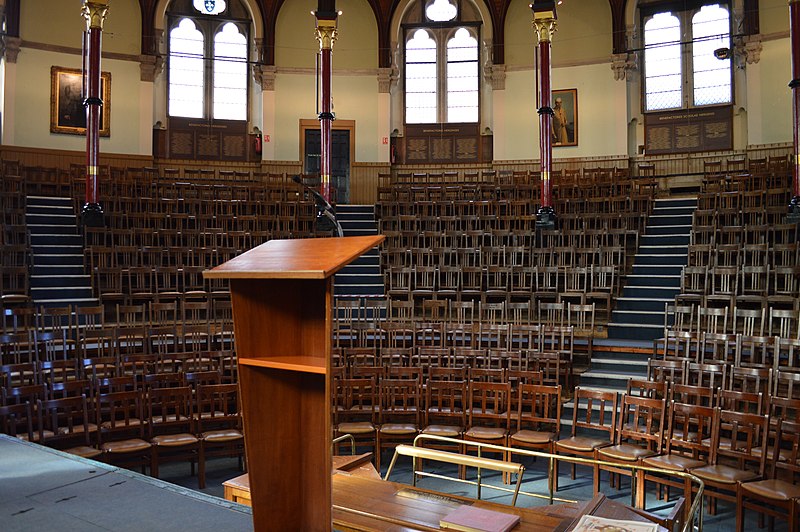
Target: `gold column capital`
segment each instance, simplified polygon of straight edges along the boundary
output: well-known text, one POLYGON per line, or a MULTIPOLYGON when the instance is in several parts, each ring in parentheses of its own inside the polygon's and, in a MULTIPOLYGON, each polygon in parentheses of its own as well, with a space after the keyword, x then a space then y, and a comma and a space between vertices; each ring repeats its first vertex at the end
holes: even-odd
POLYGON ((547 11, 543 12, 534 12, 532 24, 536 32, 539 43, 552 41, 552 37, 557 28, 555 12, 551 11, 547 11))
POLYGON ((317 19, 317 25, 315 31, 315 36, 320 44, 320 50, 331 49, 338 36, 337 23, 336 19, 317 19))
POLYGON ((81 12, 86 21, 87 26, 87 30, 100 28, 102 30, 104 21, 109 8, 109 0, 83 0, 81 12))

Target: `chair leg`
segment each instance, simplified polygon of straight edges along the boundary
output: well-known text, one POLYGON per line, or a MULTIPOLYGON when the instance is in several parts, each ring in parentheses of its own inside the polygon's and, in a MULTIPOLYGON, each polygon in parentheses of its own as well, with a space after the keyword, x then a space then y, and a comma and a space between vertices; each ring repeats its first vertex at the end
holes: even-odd
POLYGON ((198 485, 199 489, 203 489, 206 487, 205 468, 205 448, 202 442, 198 450, 198 485))
POLYGON ((593 477, 593 495, 597 495, 599 493, 600 475, 600 469, 599 465, 595 463, 593 467, 594 472, 593 477))
POLYGON ((150 457, 150 475, 154 478, 158 478, 159 473, 158 468, 158 454, 156 446, 151 446, 150 457))

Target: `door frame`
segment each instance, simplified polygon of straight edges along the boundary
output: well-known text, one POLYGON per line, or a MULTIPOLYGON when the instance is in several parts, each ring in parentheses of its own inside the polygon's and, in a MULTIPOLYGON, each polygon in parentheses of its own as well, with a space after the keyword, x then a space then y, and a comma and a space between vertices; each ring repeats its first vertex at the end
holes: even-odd
MULTIPOLYGON (((345 130, 349 131, 349 138, 350 162, 348 174, 348 178, 352 178, 352 169, 355 157, 355 120, 345 120, 337 119, 332 122, 332 130, 345 130)), ((306 130, 316 130, 320 129, 320 123, 318 119, 300 119, 299 123, 300 161, 301 168, 304 172, 305 155, 305 138, 306 130)))

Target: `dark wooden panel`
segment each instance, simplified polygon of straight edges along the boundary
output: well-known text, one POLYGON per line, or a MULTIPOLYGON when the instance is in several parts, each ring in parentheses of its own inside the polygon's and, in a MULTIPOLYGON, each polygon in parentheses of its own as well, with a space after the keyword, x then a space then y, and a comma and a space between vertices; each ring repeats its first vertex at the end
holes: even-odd
POLYGON ((720 151, 732 149, 733 139, 732 106, 723 106, 645 114, 646 155, 681 153, 690 153, 708 151, 720 151))

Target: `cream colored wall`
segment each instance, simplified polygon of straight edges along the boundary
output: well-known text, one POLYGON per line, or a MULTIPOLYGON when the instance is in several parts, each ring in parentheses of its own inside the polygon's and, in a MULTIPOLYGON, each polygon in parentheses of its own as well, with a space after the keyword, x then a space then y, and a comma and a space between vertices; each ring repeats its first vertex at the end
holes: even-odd
MULTIPOLYGON (((556 147, 553 151, 554 158, 585 157, 604 155, 621 155, 627 153, 626 100, 626 83, 614 81, 612 72, 607 64, 578 67, 556 68, 552 71, 554 89, 577 89, 578 103, 578 145, 573 147, 556 147)), ((506 126, 503 135, 506 140, 505 155, 507 160, 539 158, 538 135, 538 116, 536 112, 534 75, 532 70, 516 71, 508 74, 506 81, 506 93, 507 103, 503 122, 506 126)))
MULTIPOLYGON (((20 33, 23 40, 60 46, 66 46, 80 49, 82 45, 82 32, 85 28, 85 21, 81 13, 81 3, 77 0, 72 1, 58 0, 28 0, 21 2, 20 25, 20 33), (42 21, 57 21, 57 23, 47 24, 42 21)), ((103 51, 139 55, 141 47, 141 14, 137 0, 113 0, 110 5, 104 26, 102 47, 103 51)))
MULTIPOLYGON (((748 77, 748 104, 747 108, 748 126, 748 145, 758 144, 792 142, 792 98, 788 83, 791 79, 791 55, 789 39, 764 41, 759 63, 757 65, 757 76, 748 77)), ((747 65, 750 70, 752 65, 747 65)))
MULTIPOLYGON (((377 26, 373 12, 365 0, 355 0, 342 3, 339 7, 343 12, 338 21, 338 37, 334 45, 334 68, 344 69, 377 68, 377 26)), ((284 3, 279 12, 276 25, 275 52, 276 66, 313 68, 315 64, 315 56, 319 48, 318 42, 314 36, 315 18, 310 12, 316 10, 317 0, 293 0, 284 3)))
MULTIPOLYGON (((85 150, 85 137, 81 136, 50 133, 50 70, 53 65, 72 68, 80 68, 80 56, 24 48, 19 55, 17 65, 17 89, 15 95, 15 107, 26 111, 16 113, 14 122, 15 140, 14 144, 20 146, 72 150, 85 150)), ((141 119, 139 109, 139 64, 133 62, 104 59, 101 65, 102 70, 111 72, 111 136, 100 138, 100 152, 127 154, 149 153, 149 147, 140 146, 139 125, 141 119)))
MULTIPOLYGON (((612 38, 611 14, 608 0, 581 0, 577 2, 566 2, 557 8, 557 30, 553 37, 552 56, 554 64, 573 64, 577 62, 607 61, 612 52, 612 38)), ((514 0, 509 8, 505 31, 505 60, 507 65, 533 65, 535 34, 532 25, 532 13, 529 0, 514 0)))
POLYGON ((762 34, 767 34, 779 32, 785 32, 789 30, 789 9, 787 0, 759 0, 759 29, 762 34))
MULTIPOLYGON (((356 162, 379 162, 378 114, 379 104, 376 78, 372 76, 333 76, 332 88, 335 116, 340 119, 355 120, 356 125, 355 154, 356 162)), ((274 144, 275 160, 283 160, 296 161, 301 159, 300 149, 299 126, 300 119, 316 119, 315 96, 315 81, 313 75, 299 74, 280 74, 276 77, 275 88, 275 131, 272 137, 274 144)))

